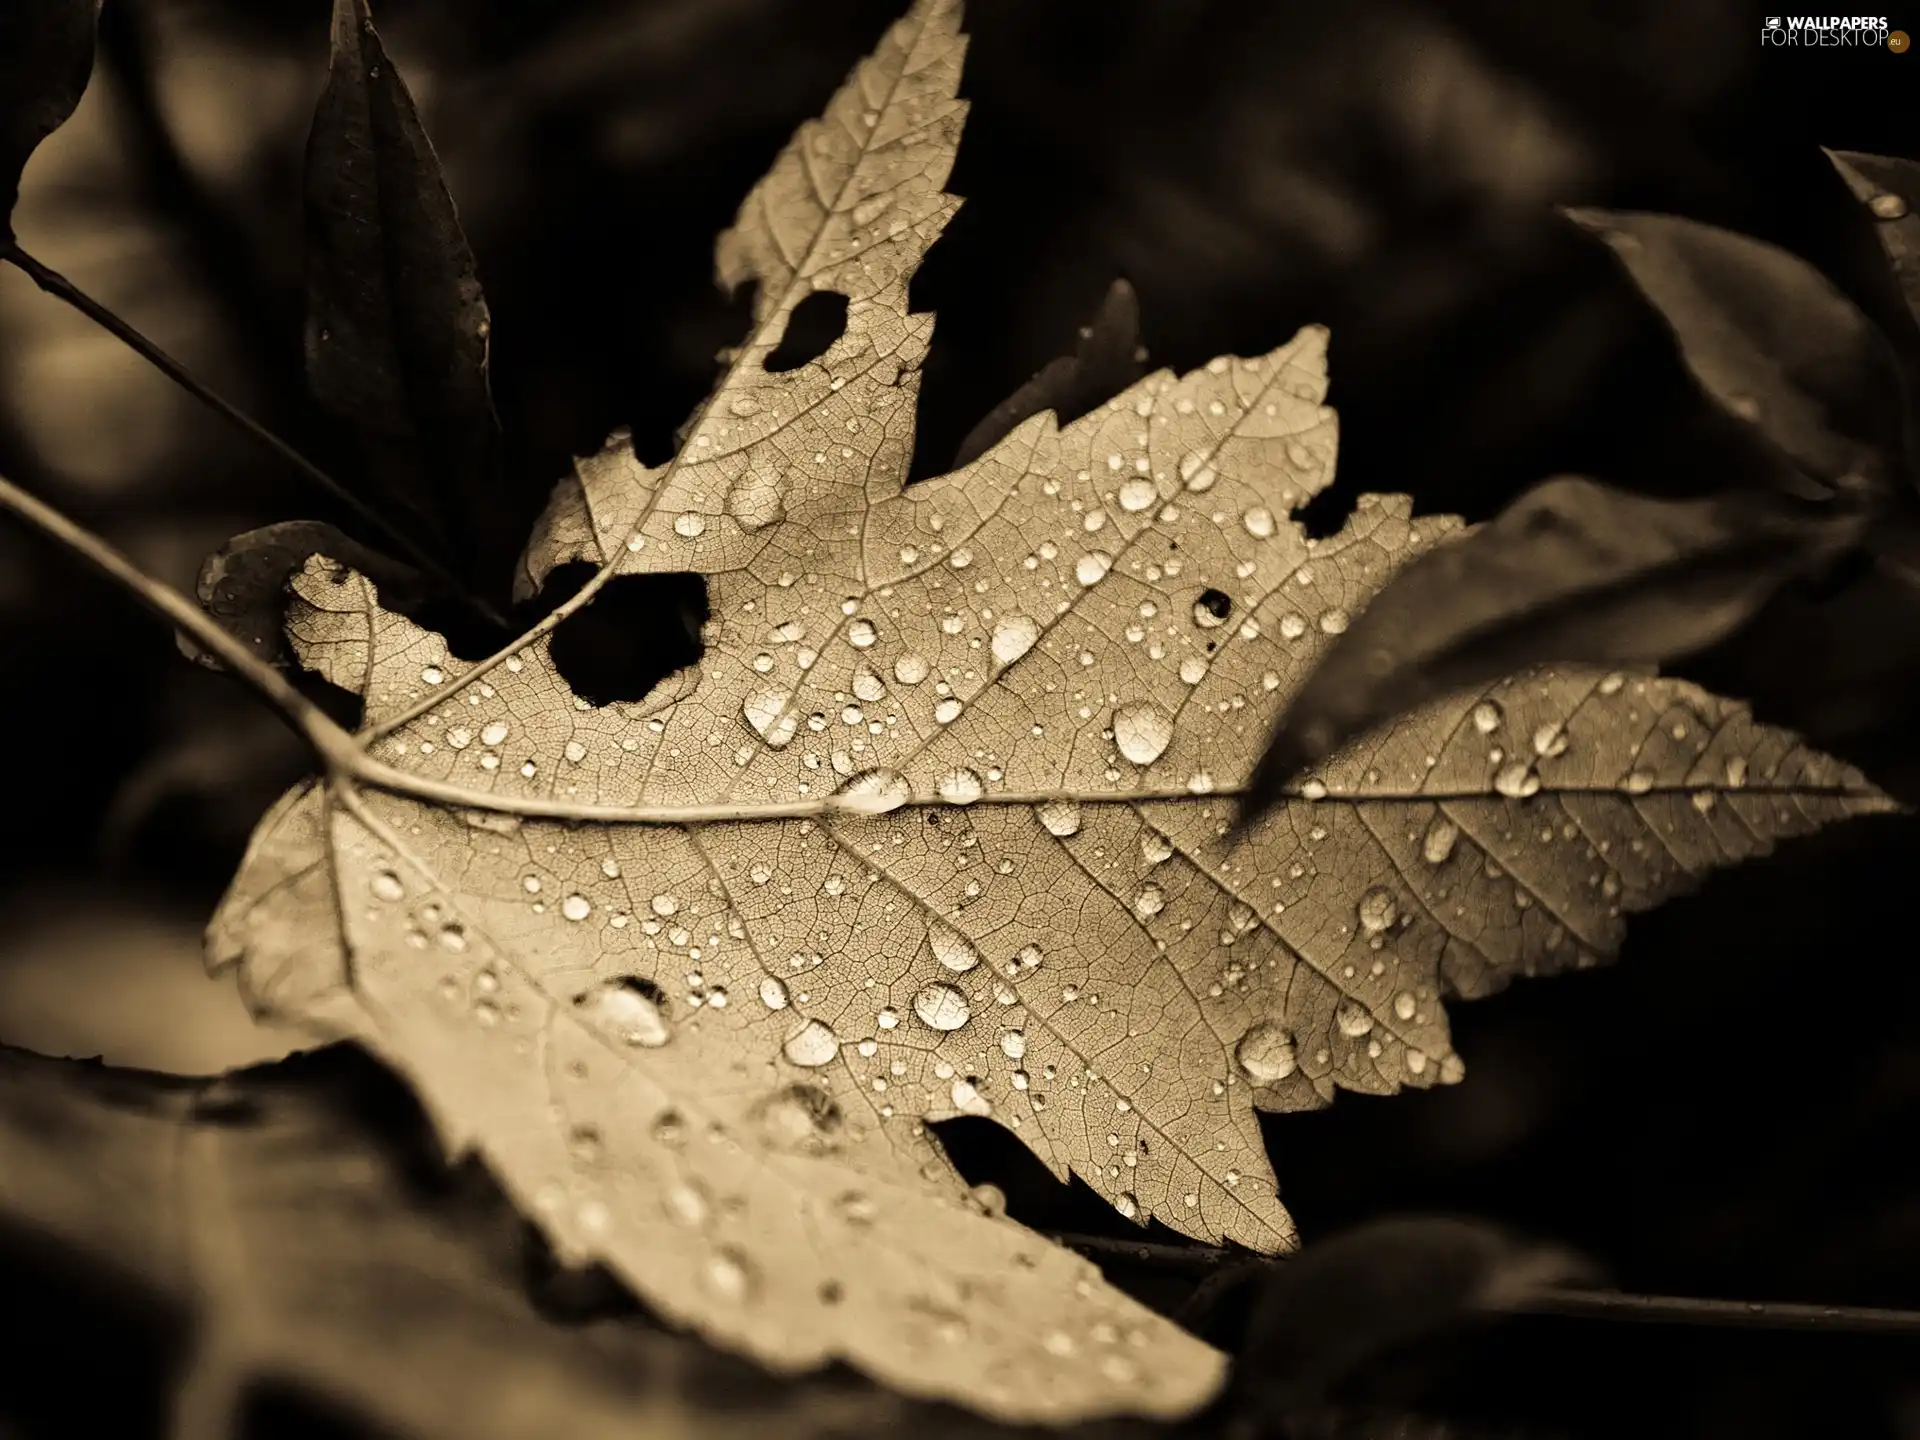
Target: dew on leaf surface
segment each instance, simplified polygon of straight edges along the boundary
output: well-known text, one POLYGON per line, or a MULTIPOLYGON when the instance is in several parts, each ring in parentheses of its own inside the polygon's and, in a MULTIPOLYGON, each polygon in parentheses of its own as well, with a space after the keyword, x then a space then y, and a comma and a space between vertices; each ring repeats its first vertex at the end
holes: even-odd
POLYGON ((783 1044, 783 1053, 789 1062, 805 1068, 819 1068, 832 1062, 839 1053, 840 1045, 839 1038, 832 1028, 818 1019, 808 1018, 796 1029, 789 1034, 783 1044))
POLYGON ((949 771, 942 775, 937 783, 937 792, 942 800, 954 805, 969 805, 981 798, 984 791, 982 779, 977 772, 969 768, 961 767, 949 771))
POLYGON ((667 1043, 671 1033, 658 988, 652 982, 631 976, 622 976, 599 984, 579 998, 576 1003, 590 1019, 630 1046, 655 1049, 667 1043))
POLYGON ((1058 838, 1067 838, 1079 833, 1082 821, 1081 806, 1076 800, 1045 802, 1037 808, 1038 818, 1048 833, 1058 838))
POLYGON ((1040 633, 1039 623, 1030 616, 1019 614, 1004 618, 996 623, 991 639, 991 650, 995 660, 1002 665, 1011 664, 1026 654, 1038 640, 1040 633))
POLYGON ((914 997, 913 1006, 916 1014, 929 1028, 945 1032, 954 1031, 963 1027, 971 1017, 970 1006, 964 995, 954 986, 941 982, 936 982, 921 989, 914 997))
POLYGON ((1151 701, 1136 701, 1121 705, 1114 713, 1112 723, 1116 747, 1124 758, 1138 765, 1150 764, 1165 752, 1173 739, 1173 723, 1171 714, 1151 701))
POLYGON ((1103 551, 1092 551, 1080 556, 1075 565, 1075 579, 1084 587, 1091 587, 1106 577, 1112 567, 1112 556, 1103 551))
POLYGON ((1256 1084, 1274 1083, 1291 1075, 1298 1066, 1294 1038, 1288 1031, 1271 1021, 1263 1020, 1255 1023, 1245 1031, 1236 1045, 1234 1055, 1236 1063, 1242 1072, 1256 1084))
POLYGON ((929 946, 934 956, 943 967, 955 973, 964 973, 976 967, 981 959, 978 949, 959 932, 940 922, 934 922, 928 933, 929 946))

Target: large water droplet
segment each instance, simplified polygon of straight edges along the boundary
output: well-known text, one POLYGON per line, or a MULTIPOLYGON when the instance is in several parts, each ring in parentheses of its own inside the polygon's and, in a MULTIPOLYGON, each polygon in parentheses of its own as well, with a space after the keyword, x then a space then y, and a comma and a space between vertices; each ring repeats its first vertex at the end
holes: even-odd
POLYGON ((904 805, 911 799, 911 790, 906 778, 894 769, 878 768, 857 774, 831 798, 836 808, 857 814, 873 816, 890 813, 904 805))
POLYGON ((956 973, 965 973, 979 964, 981 958, 977 949, 959 932, 940 922, 936 922, 929 928, 928 937, 930 949, 941 965, 956 973))
POLYGON ((936 982, 921 989, 914 997, 913 1008, 920 1020, 931 1028, 940 1031, 955 1031, 964 1026, 970 1018, 970 1006, 965 996, 954 986, 941 982, 936 982))
POLYGON ((1248 533, 1256 538, 1270 538, 1275 532, 1275 522, 1271 511, 1264 507, 1252 507, 1245 512, 1242 518, 1243 524, 1248 533))
POLYGON ((1121 705, 1113 715, 1113 729, 1116 746, 1123 757, 1138 765, 1150 764, 1166 751, 1173 736, 1173 718, 1158 705, 1148 701, 1137 701, 1121 705))
POLYGON ((788 986, 776 976, 765 976, 759 984, 759 995, 764 1005, 770 1010, 785 1009, 789 1002, 788 986))
POLYGON ((1081 808, 1079 802, 1070 800, 1044 803, 1038 807, 1037 814, 1044 828, 1052 835, 1059 838, 1066 838, 1077 834, 1082 824, 1081 808))
POLYGON ((833 1202, 834 1213, 846 1224, 859 1228, 870 1226, 879 1213, 878 1205, 863 1191, 852 1190, 841 1193, 833 1202))
POLYGON ((1027 653, 1038 640, 1040 633, 1039 623, 1028 615, 1014 615, 1001 619, 995 626, 991 639, 991 649, 996 662, 1003 665, 1010 664, 1027 653))
POLYGON ((716 1297, 731 1303, 741 1303, 752 1297, 756 1282, 750 1263, 741 1252, 729 1248, 716 1251, 703 1269, 702 1282, 705 1289, 716 1297))
POLYGON ((1289 1032, 1270 1021, 1257 1022, 1245 1032, 1235 1047, 1235 1061, 1243 1073, 1256 1084, 1274 1083, 1292 1074, 1297 1066, 1294 1038, 1289 1032))
POLYGON ((508 724, 503 721, 495 721, 486 725, 481 731, 480 738, 483 744, 491 746, 498 746, 507 739, 510 731, 508 724))
POLYGON ((879 639, 877 627, 868 619, 862 618, 852 621, 848 628, 847 637, 850 644, 859 649, 870 649, 879 639))
POLYGON ((405 886, 396 872, 389 870, 383 870, 376 873, 370 881, 370 888, 375 898, 383 901, 394 902, 404 899, 406 894, 405 886))
POLYGON ((783 1045, 783 1052, 788 1061, 798 1066, 809 1068, 823 1067, 833 1061, 839 1052, 840 1042, 833 1029, 820 1020, 809 1018, 797 1029, 790 1033, 783 1045))
POLYGON ((1091 587, 1104 579, 1111 569, 1112 557, 1104 551, 1094 551, 1081 555, 1075 564, 1075 578, 1084 587, 1091 587))
POLYGON ((1471 713, 1472 723, 1481 734, 1490 734, 1499 727, 1503 716, 1499 705, 1489 699, 1476 704, 1471 713))
POLYGON ((687 539, 696 538, 703 534, 706 528, 706 517, 694 512, 684 512, 675 519, 673 527, 677 535, 687 539))
POLYGON ((943 773, 937 783, 937 792, 942 800, 955 805, 967 805, 979 800, 984 792, 982 779, 978 773, 969 768, 960 767, 943 773))
POLYGON ((1429 864, 1438 865, 1445 863, 1451 856, 1460 832, 1458 825, 1443 816, 1436 816, 1429 825, 1423 837, 1422 848, 1423 857, 1429 864))
POLYGON ((1136 914, 1144 918, 1158 914, 1165 906, 1165 893, 1159 885, 1149 883, 1142 886, 1135 896, 1133 907, 1136 914))
POLYGON ((1517 761, 1502 767, 1494 777, 1494 788, 1501 795, 1510 798, 1527 798, 1537 793, 1541 787, 1540 777, 1529 763, 1517 761))
POLYGON ((1397 911, 1394 897, 1391 892, 1383 888, 1370 889, 1362 898, 1358 907, 1358 919, 1363 933, 1370 935, 1379 934, 1392 926, 1397 918, 1397 911))
POLYGON ((561 912, 564 918, 570 921, 577 922, 586 920, 591 913, 592 906, 585 896, 576 893, 567 895, 562 903, 561 912))
POLYGON ((1204 456, 1198 452, 1190 452, 1180 461, 1179 474, 1188 490, 1198 493, 1203 493, 1211 488, 1217 479, 1217 473, 1213 467, 1207 464, 1204 456))
POLYGON ((746 721, 771 748, 778 749, 789 743, 796 732, 801 718, 797 710, 790 708, 792 691, 784 688, 764 687, 749 693, 743 702, 742 713, 746 721))
POLYGON ((711 1212, 711 1205, 704 1190, 694 1183, 681 1182, 670 1185, 662 1195, 662 1208, 671 1221, 687 1229, 696 1229, 703 1225, 711 1212))
POLYGON ((953 1106, 963 1114, 982 1116, 991 1115, 992 1105, 980 1092, 976 1084, 967 1077, 956 1077, 950 1088, 950 1098, 953 1106))
POLYGON ((1371 1013, 1359 1002, 1349 998, 1341 1001, 1336 1007, 1335 1017, 1337 1027, 1342 1034, 1350 1038, 1358 1038, 1366 1035, 1372 1030, 1374 1023, 1371 1013))
POLYGON ((1001 1035, 999 1044, 1002 1051, 1007 1058, 1018 1061, 1027 1054, 1027 1042, 1023 1031, 1015 1029, 1006 1031, 1001 1035))
POLYGON ((843 1123, 842 1111, 825 1087, 815 1082, 789 1084, 757 1104, 752 1113, 752 1123, 769 1144, 780 1149, 815 1148, 838 1133, 843 1123))
POLYGON ((576 1002, 592 1020, 631 1046, 653 1048, 666 1044, 671 1035, 664 1007, 664 995, 653 981, 633 976, 623 976, 599 985, 582 996, 576 1002))
POLYGON ((783 497, 776 481, 763 473, 749 472, 732 487, 727 496, 727 511, 744 530, 752 531, 764 528, 780 519, 783 513, 783 497))
POLYGON ((1133 476, 1121 484, 1116 497, 1121 508, 1129 513, 1139 513, 1151 507, 1159 497, 1152 481, 1144 476, 1133 476))

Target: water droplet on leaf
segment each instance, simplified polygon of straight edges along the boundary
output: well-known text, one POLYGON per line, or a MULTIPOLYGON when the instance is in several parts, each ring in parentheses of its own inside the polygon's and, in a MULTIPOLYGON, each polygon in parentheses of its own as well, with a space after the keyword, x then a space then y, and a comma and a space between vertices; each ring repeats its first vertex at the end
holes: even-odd
POLYGON ((789 1063, 806 1068, 819 1068, 832 1062, 839 1053, 840 1042, 833 1029, 820 1020, 809 1018, 798 1028, 789 1034, 783 1045, 783 1052, 789 1063))
POLYGON ((1161 757, 1173 739, 1173 718, 1154 702, 1137 701, 1122 705, 1113 713, 1113 729, 1116 746, 1123 757, 1137 765, 1146 765, 1161 757))
POLYGON ((1297 1066, 1294 1037, 1272 1021, 1255 1022, 1242 1036, 1235 1048, 1235 1061, 1242 1072, 1256 1084, 1274 1083, 1292 1074, 1297 1066))
POLYGON ((923 1023, 935 1030, 949 1032, 962 1028, 970 1018, 970 1006, 964 995, 954 986, 941 982, 936 982, 921 989, 914 997, 913 1006, 915 1013, 923 1023))

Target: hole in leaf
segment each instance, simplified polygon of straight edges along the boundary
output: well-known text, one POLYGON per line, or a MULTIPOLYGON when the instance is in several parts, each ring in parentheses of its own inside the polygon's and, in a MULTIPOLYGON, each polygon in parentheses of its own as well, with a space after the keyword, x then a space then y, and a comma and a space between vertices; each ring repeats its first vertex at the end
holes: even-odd
POLYGON ((824 354, 845 332, 849 299, 845 295, 830 291, 815 291, 800 301, 789 314, 786 328, 778 345, 763 363, 768 373, 782 373, 796 369, 824 354))
MULTIPOLYGON (((563 620, 548 640, 554 666, 575 694, 595 706, 642 699, 665 677, 699 661, 704 651, 700 632, 711 613, 704 577, 687 571, 655 575, 617 576, 610 580, 583 609, 563 620)), ((540 613, 548 613, 579 592, 597 570, 592 564, 577 562, 555 568, 539 596, 540 613)))
POLYGON ((1356 507, 1358 490, 1351 486, 1343 486, 1338 476, 1335 481, 1314 495, 1306 505, 1294 510, 1291 516, 1302 528, 1309 539, 1322 540, 1335 536, 1343 529, 1356 507))

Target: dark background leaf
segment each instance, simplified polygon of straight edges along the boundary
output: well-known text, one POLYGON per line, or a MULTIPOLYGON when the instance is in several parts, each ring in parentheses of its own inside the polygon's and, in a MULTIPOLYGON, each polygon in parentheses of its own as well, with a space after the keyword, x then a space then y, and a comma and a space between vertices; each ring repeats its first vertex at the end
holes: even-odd
MULTIPOLYGON (((109 1292, 137 1327, 172 1327, 185 1338, 163 1359, 176 1373, 136 1377, 159 1390, 115 1396, 117 1434, 139 1433, 127 1413, 165 1414, 174 1386, 175 1435, 210 1440, 258 1432, 262 1409, 288 1419, 332 1417, 335 1432, 471 1440, 680 1434, 803 1437, 893 1433, 934 1424, 946 1438, 1009 1433, 951 1408, 908 1401, 842 1370, 787 1380, 627 1312, 565 1321, 541 1310, 538 1287, 555 1288, 554 1272, 514 1209, 477 1165, 445 1168, 427 1123, 402 1085, 357 1051, 341 1046, 207 1082, 0 1051, 0 1264, 17 1285, 21 1250, 36 1248, 42 1268, 109 1292)), ((72 1375, 34 1377, 0 1356, 0 1425, 70 1384, 72 1375)), ((1087 1440, 1146 1433, 1147 1426, 1081 1426, 1087 1440)))
POLYGON ((1833 152, 1831 158, 1853 192, 1873 218, 1876 237, 1891 267, 1911 321, 1920 321, 1920 162, 1895 156, 1872 155, 1853 151, 1833 152))
POLYGON ((1810 477, 1831 484, 1854 474, 1885 491, 1909 474, 1905 394, 1891 342, 1831 282, 1799 258, 1763 241, 1679 216, 1583 210, 1568 213, 1608 245, 1634 284, 1669 326, 1689 369, 1713 398, 1758 427, 1810 477))
MULTIPOLYGON (((368 576, 379 588, 383 604, 402 609, 419 607, 430 591, 419 572, 358 542, 329 523, 313 521, 288 521, 258 528, 233 537, 204 560, 195 591, 204 609, 272 665, 285 666, 291 658, 284 630, 288 580, 314 555, 321 555, 368 576)), ((192 658, 215 669, 224 668, 182 637, 182 649, 192 658)))
POLYGON ((1090 324, 1081 327, 1074 354, 1054 359, 980 421, 961 441, 950 468, 960 469, 985 452, 1026 419, 1044 410, 1051 410, 1062 427, 1126 388, 1145 373, 1145 353, 1140 345, 1138 299, 1127 281, 1117 278, 1109 288, 1090 324))
POLYGON ((1490 1320, 1507 1306, 1544 1286, 1594 1283, 1595 1269, 1566 1250, 1520 1237, 1484 1223, 1446 1217, 1406 1217, 1376 1221, 1327 1238, 1294 1259, 1268 1268, 1258 1279, 1234 1380, 1237 1403, 1244 1411, 1282 1421, 1289 1416, 1323 1410, 1343 1386, 1372 1362, 1490 1320))
POLYGON ((490 600, 505 597, 518 519, 506 506, 500 439, 487 376, 491 321, 474 259, 434 152, 404 80, 380 42, 364 0, 335 0, 329 82, 316 111, 306 153, 307 289, 306 357, 309 381, 320 404, 350 423, 362 444, 369 501, 403 509, 445 561, 490 600))
POLYGON ((69 118, 85 90, 92 70, 100 0, 10 0, 0 14, 0 242, 13 239, 12 216, 24 167, 38 145, 69 118))
POLYGON ((1862 509, 1835 511, 1766 491, 1735 491, 1704 499, 1662 500, 1570 475, 1541 483, 1499 516, 1464 536, 1439 543, 1404 565, 1321 657, 1277 723, 1242 801, 1242 826, 1266 811, 1298 773, 1362 734, 1432 699, 1545 663, 1666 666, 1704 650, 1743 627, 1784 586, 1824 575, 1860 541, 1869 524, 1862 509))

